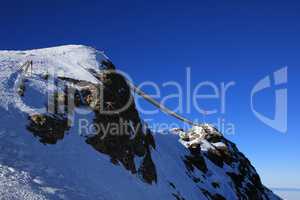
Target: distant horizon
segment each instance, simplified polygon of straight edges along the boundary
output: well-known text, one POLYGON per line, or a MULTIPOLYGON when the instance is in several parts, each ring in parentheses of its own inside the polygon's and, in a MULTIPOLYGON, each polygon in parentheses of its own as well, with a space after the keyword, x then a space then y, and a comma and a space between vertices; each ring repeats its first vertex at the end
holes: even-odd
POLYGON ((276 191, 295 191, 300 192, 300 188, 270 188, 271 190, 276 191))

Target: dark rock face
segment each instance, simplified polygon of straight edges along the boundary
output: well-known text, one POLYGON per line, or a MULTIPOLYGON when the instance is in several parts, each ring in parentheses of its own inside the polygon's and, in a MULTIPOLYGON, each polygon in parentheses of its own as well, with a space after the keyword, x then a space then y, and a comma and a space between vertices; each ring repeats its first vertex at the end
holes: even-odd
POLYGON ((224 164, 224 162, 223 158, 221 154, 218 150, 213 149, 209 149, 207 153, 207 156, 213 163, 221 168, 223 168, 224 164))
POLYGON ((201 188, 201 192, 205 195, 208 200, 226 200, 226 198, 219 194, 211 194, 208 190, 202 189, 201 188))
POLYGON ((33 133, 34 136, 39 137, 40 142, 46 144, 56 144, 58 140, 62 140, 64 138, 65 134, 69 129, 68 119, 63 116, 55 115, 35 115, 31 117, 30 116, 29 121, 30 121, 28 126, 27 127, 28 130, 33 133))
POLYGON ((185 164, 187 169, 189 170, 187 171, 194 171, 194 168, 196 168, 204 173, 206 173, 208 169, 207 168, 205 161, 202 155, 200 154, 198 155, 189 155, 185 156, 184 161, 185 164))
POLYGON ((138 173, 142 180, 150 184, 157 181, 156 168, 151 156, 151 151, 155 146, 155 142, 150 130, 144 128, 137 111, 131 93, 131 91, 126 81, 122 75, 112 72, 108 73, 104 72, 105 76, 105 81, 103 77, 99 78, 104 84, 101 88, 103 96, 100 97, 98 103, 104 104, 104 112, 100 110, 95 110, 95 117, 94 122, 97 128, 98 127, 96 136, 88 138, 86 142, 94 147, 98 151, 108 155, 111 157, 112 163, 116 164, 121 163, 125 168, 133 173, 138 173), (141 166, 136 166, 133 158, 138 157, 144 158, 143 159, 141 166))

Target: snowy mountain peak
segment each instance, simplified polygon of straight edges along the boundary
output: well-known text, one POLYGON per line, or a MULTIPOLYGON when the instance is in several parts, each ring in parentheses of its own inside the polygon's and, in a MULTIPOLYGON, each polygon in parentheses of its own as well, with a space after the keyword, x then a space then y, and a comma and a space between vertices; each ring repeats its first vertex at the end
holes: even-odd
POLYGON ((114 70, 115 66, 103 53, 92 48, 80 45, 69 45, 57 47, 25 51, 0 51, 0 121, 0 197, 5 200, 16 199, 63 199, 86 200, 90 199, 109 200, 138 199, 150 200, 154 199, 173 200, 280 200, 271 191, 264 187, 255 169, 247 158, 237 149, 236 145, 229 141, 215 128, 207 124, 196 126, 189 130, 174 129, 166 134, 156 133, 150 130, 140 117, 132 97, 131 89, 122 75, 115 73, 106 73, 107 69, 114 70), (126 105, 126 109, 121 109, 126 105))
POLYGON ((36 93, 41 93, 45 95, 51 86, 50 81, 42 78, 43 77, 51 75, 52 81, 58 77, 70 78, 76 80, 85 81, 97 84, 100 82, 89 71, 93 71, 100 74, 101 67, 101 63, 108 60, 108 57, 101 52, 90 47, 79 45, 68 45, 64 46, 24 51, 0 51, 0 66, 1 70, 0 79, 0 94, 1 96, 0 105, 6 108, 10 105, 16 105, 22 112, 33 113, 34 111, 23 105, 21 100, 17 94, 16 90, 18 90, 19 85, 23 83, 24 76, 27 76, 26 81, 30 82, 30 86, 36 93), (22 66, 29 61, 33 64, 25 73, 22 66))
POLYGON ((33 66, 34 74, 38 75, 45 72, 46 70, 50 71, 54 71, 58 73, 63 73, 67 77, 73 78, 82 79, 87 81, 96 82, 95 78, 85 71, 87 69, 93 69, 98 71, 100 67, 101 61, 109 59, 104 54, 104 53, 90 47, 85 46, 81 45, 68 45, 64 46, 40 49, 24 51, 0 51, 0 61, 1 67, 10 67, 6 65, 10 65, 11 68, 20 67, 20 66, 27 61, 33 61, 33 66))

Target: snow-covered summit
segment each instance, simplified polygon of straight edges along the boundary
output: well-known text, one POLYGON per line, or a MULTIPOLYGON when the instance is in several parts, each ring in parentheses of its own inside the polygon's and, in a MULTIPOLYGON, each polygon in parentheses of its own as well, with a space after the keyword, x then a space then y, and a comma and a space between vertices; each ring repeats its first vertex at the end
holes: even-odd
POLYGON ((216 129, 209 125, 197 126, 189 130, 173 130, 165 134, 152 133, 140 118, 134 102, 130 103, 128 109, 110 115, 99 111, 100 103, 104 104, 105 112, 124 106, 131 95, 130 89, 122 76, 115 74, 106 74, 102 71, 113 66, 108 58, 101 52, 89 47, 78 45, 65 46, 27 51, 0 51, 0 199, 9 200, 61 199, 84 200, 111 200, 138 199, 151 200, 155 199, 176 200, 280 200, 271 191, 264 187, 258 175, 248 159, 216 129), (113 134, 107 133, 94 127, 89 129, 93 134, 84 134, 80 128, 80 120, 85 120, 84 123, 110 128, 111 124, 123 125, 124 120, 130 122, 113 134), (19 68, 28 61, 32 62, 33 72, 19 68), (54 107, 52 111, 45 109, 41 112, 36 108, 54 107), (103 91, 103 96, 97 96, 97 90, 103 91), (129 130, 128 134, 123 133, 124 129, 129 130), (55 100, 49 102, 49 96, 55 100), (48 81, 51 77, 54 81, 48 81))
POLYGON ((104 55, 104 53, 93 48, 81 45, 68 45, 64 46, 40 49, 24 51, 0 51, 0 59, 1 67, 9 67, 13 69, 20 66, 24 63, 29 60, 33 61, 33 70, 35 75, 45 73, 48 71, 53 71, 60 75, 76 79, 89 81, 94 82, 98 82, 92 75, 85 70, 89 69, 93 69, 98 71, 102 60, 106 60, 109 58, 104 55))
POLYGON ((101 61, 109 59, 104 54, 104 53, 93 48, 81 45, 68 45, 64 46, 40 49, 23 51, 0 51, 0 65, 3 72, 1 73, 2 77, 9 76, 12 72, 16 72, 20 67, 23 64, 27 61, 33 61, 33 74, 36 75, 44 74, 48 72, 55 72, 59 76, 63 76, 72 78, 80 80, 84 80, 96 83, 98 82, 91 74, 86 71, 90 69, 98 71, 101 66, 101 61))
POLYGON ((104 54, 104 53, 93 48, 81 45, 67 45, 63 46, 25 51, 0 51, 0 67, 1 71, 0 76, 0 107, 8 108, 9 105, 18 106, 21 111, 26 112, 33 112, 33 111, 21 104, 21 100, 15 91, 22 80, 24 76, 30 76, 27 79, 34 90, 43 94, 47 93, 51 86, 49 81, 41 79, 41 77, 49 74, 55 76, 54 78, 61 77, 71 78, 76 80, 87 81, 93 83, 100 83, 90 72, 92 70, 98 73, 101 69, 101 62, 109 59, 104 54), (31 67, 25 75, 20 67, 28 61, 32 61, 32 70, 31 67))

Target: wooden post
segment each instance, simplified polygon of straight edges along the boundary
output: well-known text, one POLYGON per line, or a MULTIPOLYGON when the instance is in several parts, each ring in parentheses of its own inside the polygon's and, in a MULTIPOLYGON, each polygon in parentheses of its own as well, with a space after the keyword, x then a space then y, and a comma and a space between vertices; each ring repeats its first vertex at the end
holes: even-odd
POLYGON ((33 68, 33 61, 31 59, 30 64, 30 76, 32 76, 33 68))

